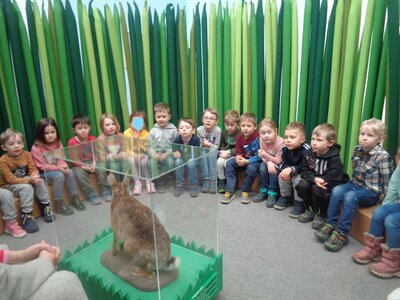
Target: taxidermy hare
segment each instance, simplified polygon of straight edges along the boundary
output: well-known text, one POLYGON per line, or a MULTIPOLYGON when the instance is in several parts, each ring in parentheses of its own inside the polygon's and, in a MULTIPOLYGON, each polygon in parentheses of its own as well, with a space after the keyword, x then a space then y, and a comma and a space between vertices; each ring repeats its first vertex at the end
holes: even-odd
MULTIPOLYGON (((119 239, 123 240, 123 250, 127 254, 132 257, 133 263, 136 267, 132 271, 133 275, 138 276, 146 276, 150 278, 154 276, 156 268, 156 257, 154 241, 152 212, 149 208, 138 201, 135 197, 131 196, 128 189, 130 177, 125 175, 123 182, 117 182, 113 173, 109 173, 108 178, 112 188, 111 213, 111 223, 114 236, 112 250, 112 252, 115 256, 120 247, 119 239)), ((162 270, 172 270, 178 268, 179 259, 171 256, 170 241, 169 235, 155 214, 154 215, 154 223, 157 251, 158 267, 162 270)))

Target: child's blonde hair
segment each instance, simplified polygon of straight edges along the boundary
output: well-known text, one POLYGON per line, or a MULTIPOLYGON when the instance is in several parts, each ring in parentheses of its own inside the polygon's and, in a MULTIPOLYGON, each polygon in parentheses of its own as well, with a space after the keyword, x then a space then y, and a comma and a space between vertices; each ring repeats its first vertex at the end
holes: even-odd
POLYGON ((224 117, 224 121, 225 123, 230 122, 232 122, 236 124, 239 124, 240 120, 240 115, 238 111, 234 110, 229 110, 225 113, 224 117))
POLYGON ((375 118, 371 118, 371 119, 366 120, 360 124, 360 129, 363 127, 370 129, 377 135, 380 137, 382 137, 386 135, 386 126, 384 122, 380 120, 375 118))
POLYGON ((276 124, 272 119, 268 118, 265 118, 261 120, 259 124, 259 129, 263 126, 267 126, 273 129, 273 130, 277 130, 277 128, 276 124))
POLYGON ((116 127, 116 132, 119 132, 120 130, 120 125, 116 117, 112 114, 108 113, 104 113, 100 118, 99 123, 99 125, 103 133, 104 133, 104 129, 103 128, 105 119, 107 118, 112 120, 114 123, 116 127))
POLYGON ((1 132, 0 139, 0 145, 5 145, 6 142, 12 138, 15 138, 16 136, 20 136, 21 140, 25 143, 25 137, 18 131, 14 129, 10 128, 7 128, 2 134, 1 132))
POLYGON ((240 123, 245 122, 243 121, 248 121, 252 122, 256 127, 257 123, 257 118, 255 114, 251 112, 246 112, 242 114, 240 118, 240 123))
POLYGON ((324 124, 317 125, 314 129, 312 133, 312 135, 316 135, 317 137, 321 137, 325 136, 328 141, 336 141, 337 137, 337 135, 336 130, 334 126, 328 123, 322 123, 324 124))
POLYGON ((292 122, 288 124, 287 125, 285 129, 286 130, 298 130, 301 135, 304 136, 306 135, 305 125, 303 123, 299 122, 292 122))
POLYGON ((216 110, 212 108, 208 108, 204 110, 202 114, 202 117, 204 117, 205 113, 209 112, 210 114, 215 115, 215 116, 217 120, 219 119, 219 115, 217 111, 218 110, 216 110))
POLYGON ((154 114, 158 112, 161 112, 166 111, 169 115, 170 113, 170 108, 166 103, 160 102, 161 103, 156 103, 153 108, 154 112, 154 114))

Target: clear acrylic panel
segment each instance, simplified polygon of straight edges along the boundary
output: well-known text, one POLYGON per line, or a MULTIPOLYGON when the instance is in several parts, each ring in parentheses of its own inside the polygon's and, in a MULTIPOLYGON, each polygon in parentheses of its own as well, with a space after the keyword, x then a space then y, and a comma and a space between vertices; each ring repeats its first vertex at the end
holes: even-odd
MULTIPOLYGON (((65 160, 76 177, 82 176, 82 168, 93 168, 94 173, 89 175, 89 187, 85 186, 78 179, 79 197, 87 208, 83 211, 74 210, 74 215, 64 216, 56 213, 55 225, 57 242, 63 252, 67 269, 78 270, 85 270, 86 274, 96 274, 101 280, 105 290, 112 286, 115 292, 133 293, 134 298, 153 299, 156 294, 163 299, 177 299, 200 278, 198 274, 210 269, 208 258, 214 258, 219 254, 217 226, 218 202, 216 196, 216 178, 203 177, 204 167, 208 161, 216 161, 217 152, 205 148, 169 143, 160 143, 126 137, 121 135, 69 147, 44 154, 47 161, 65 160), (171 240, 170 253, 180 261, 179 274, 176 280, 163 288, 163 278, 160 278, 161 271, 155 273, 156 290, 148 292, 133 287, 122 280, 109 279, 114 277, 100 262, 103 253, 111 249, 113 243, 112 218, 120 223, 121 243, 131 242, 132 236, 130 229, 136 226, 136 231, 143 230, 144 225, 151 227, 152 237, 150 252, 155 251, 156 269, 163 269, 166 255, 163 248, 166 232, 171 240), (122 182, 126 182, 126 190, 132 203, 122 204, 118 201, 125 197, 116 190, 123 189, 122 182), (208 180, 210 186, 215 189, 210 193, 201 193, 200 188, 204 180, 208 180), (94 191, 100 204, 92 205, 89 199, 94 191), (115 214, 117 206, 127 205, 126 211, 115 214), (114 193, 110 202, 105 201, 110 190, 114 193), (114 175, 115 181, 110 186, 110 172, 114 175), (132 209, 133 201, 138 201, 139 205, 132 209)), ((45 173, 45 177, 54 200, 55 186, 50 174, 45 173)), ((146 247, 146 241, 135 240, 135 251, 146 247)), ((65 197, 64 202, 71 204, 71 196, 65 197)), ((57 213, 57 203, 53 201, 53 207, 57 213)), ((68 195, 68 187, 63 191, 68 195)))

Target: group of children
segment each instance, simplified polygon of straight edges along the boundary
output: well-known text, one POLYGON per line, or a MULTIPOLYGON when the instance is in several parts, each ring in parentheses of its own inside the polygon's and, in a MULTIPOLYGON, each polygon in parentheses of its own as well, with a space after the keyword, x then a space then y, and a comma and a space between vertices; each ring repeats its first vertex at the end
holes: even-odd
POLYGON ((111 191, 107 181, 107 170, 114 170, 122 173, 131 172, 133 180, 133 194, 140 195, 142 191, 142 178, 158 178, 153 181, 145 180, 148 193, 165 192, 167 185, 177 198, 185 192, 185 170, 188 174, 191 197, 197 197, 199 193, 223 193, 221 203, 227 204, 236 198, 236 187, 237 173, 243 171, 245 175, 242 185, 240 201, 244 204, 266 201, 267 207, 283 210, 293 201, 294 205, 289 215, 303 223, 312 222, 315 237, 323 243, 327 250, 338 251, 348 243, 348 233, 358 207, 371 206, 383 200, 384 205, 375 210, 370 232, 365 235, 366 246, 352 257, 356 262, 363 263, 374 261, 383 256, 381 261, 370 266, 375 274, 387 276, 387 265, 391 266, 394 275, 400 276, 400 241, 399 237, 400 212, 398 167, 389 183, 393 169, 392 159, 382 146, 385 136, 385 123, 376 119, 365 120, 360 126, 359 141, 352 154, 353 174, 351 180, 344 170, 340 155, 341 147, 336 142, 336 130, 331 124, 320 124, 312 131, 311 146, 307 144, 304 123, 292 122, 286 126, 283 139, 278 134, 278 128, 272 119, 263 119, 258 125, 255 114, 248 112, 241 114, 234 110, 227 111, 224 116, 225 131, 217 126, 219 115, 215 109, 207 108, 202 115, 202 126, 196 128, 194 121, 189 118, 179 119, 177 127, 170 122, 171 116, 169 106, 164 103, 156 103, 154 107, 155 126, 148 132, 146 128, 146 116, 144 112, 134 112, 130 117, 130 127, 121 133, 117 118, 111 114, 104 114, 99 121, 103 133, 97 139, 90 135, 90 119, 86 116, 76 116, 71 122, 75 136, 68 141, 70 157, 74 163, 69 167, 65 160, 50 158, 42 153, 63 149, 55 121, 51 118, 41 119, 37 125, 35 141, 30 153, 24 150, 24 136, 13 129, 8 129, 0 135, 0 144, 5 153, 0 159, 0 199, 6 225, 6 232, 16 237, 23 237, 27 233, 39 230, 32 216, 33 193, 39 200, 43 209, 43 216, 46 222, 53 222, 50 199, 43 179, 53 184, 56 213, 70 216, 74 211, 64 203, 64 183, 66 183, 72 206, 78 210, 84 210, 86 206, 79 200, 77 184, 85 192, 90 204, 100 204, 102 199, 110 201, 111 191), (22 228, 17 224, 12 192, 21 198, 22 228), (88 174, 97 174, 102 196, 97 196, 90 183, 88 174), (258 194, 251 199, 249 195, 252 185, 258 176, 260 185, 258 194), (387 246, 382 241, 387 227, 387 246), (196 172, 199 165, 201 176, 196 172), (168 172, 175 167, 175 173, 168 172))

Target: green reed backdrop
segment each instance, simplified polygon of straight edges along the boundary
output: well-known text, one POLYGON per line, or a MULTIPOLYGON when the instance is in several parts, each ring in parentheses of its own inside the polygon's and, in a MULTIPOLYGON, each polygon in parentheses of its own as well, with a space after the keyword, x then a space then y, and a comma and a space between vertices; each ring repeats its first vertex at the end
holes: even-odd
POLYGON ((351 150, 357 142, 359 125, 363 120, 373 117, 385 119, 389 130, 386 147, 393 156, 397 150, 399 138, 399 0, 370 0, 363 3, 366 7, 365 22, 361 22, 362 0, 335 0, 330 11, 327 0, 306 0, 304 9, 298 9, 296 0, 283 0, 280 6, 273 0, 245 3, 241 1, 227 3, 198 4, 194 11, 187 12, 174 4, 166 4, 164 11, 155 11, 146 4, 140 8, 133 2, 111 6, 99 7, 79 1, 74 11, 69 2, 49 1, 46 10, 33 1, 25 2, 26 24, 17 4, 8 0, 0 0, 0 128, 14 127, 24 133, 29 147, 33 142, 35 122, 45 116, 55 117, 59 125, 63 143, 72 135, 70 122, 75 113, 88 114, 92 122, 93 134, 99 134, 97 123, 103 112, 115 113, 124 129, 129 123, 129 100, 132 110, 145 110, 148 116, 148 128, 154 125, 152 105, 161 101, 170 104, 173 124, 182 116, 190 116, 200 123, 203 108, 215 107, 221 115, 219 125, 223 126, 223 113, 229 109, 255 112, 258 118, 271 117, 278 123, 281 135, 288 122, 296 120, 306 123, 308 138, 315 125, 329 121, 336 126, 344 160, 349 171, 351 150), (191 18, 191 29, 187 32, 187 18, 191 18), (299 26, 299 13, 305 21, 299 26))

